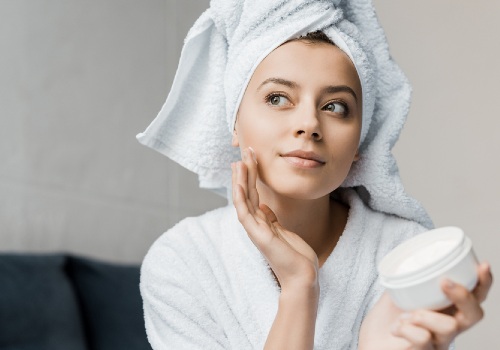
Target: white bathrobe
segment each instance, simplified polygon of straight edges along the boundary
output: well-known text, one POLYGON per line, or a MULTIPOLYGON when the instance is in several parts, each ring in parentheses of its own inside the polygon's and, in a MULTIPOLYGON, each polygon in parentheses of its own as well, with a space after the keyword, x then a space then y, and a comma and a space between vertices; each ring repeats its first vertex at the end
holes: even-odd
MULTIPOLYGON (((142 264, 140 288, 144 304, 145 323, 148 338, 154 350, 167 349, 263 349, 264 345, 277 312, 280 290, 264 257, 251 241, 237 218, 234 206, 230 205, 209 212, 197 218, 186 218, 161 236, 151 247, 142 264)), ((359 330, 363 319, 384 291, 378 283, 376 266, 383 256, 401 242, 427 229, 415 222, 395 216, 375 211, 366 206, 353 189, 343 189, 340 198, 350 206, 348 221, 344 231, 334 250, 319 270, 320 294, 315 332, 314 349, 357 349, 359 330)))

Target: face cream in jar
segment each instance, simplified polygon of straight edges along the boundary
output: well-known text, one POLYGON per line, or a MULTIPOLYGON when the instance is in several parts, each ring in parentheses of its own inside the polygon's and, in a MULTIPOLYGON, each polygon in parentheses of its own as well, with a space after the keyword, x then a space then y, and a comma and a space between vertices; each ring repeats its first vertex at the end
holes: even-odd
POLYGON ((471 290, 475 287, 478 278, 477 273, 478 262, 473 251, 471 241, 459 227, 443 227, 420 234, 404 242, 395 248, 384 257, 378 267, 381 285, 385 287, 395 304, 403 310, 409 311, 421 308, 436 310, 445 308, 453 304, 446 297, 441 288, 441 280, 447 278, 471 290))

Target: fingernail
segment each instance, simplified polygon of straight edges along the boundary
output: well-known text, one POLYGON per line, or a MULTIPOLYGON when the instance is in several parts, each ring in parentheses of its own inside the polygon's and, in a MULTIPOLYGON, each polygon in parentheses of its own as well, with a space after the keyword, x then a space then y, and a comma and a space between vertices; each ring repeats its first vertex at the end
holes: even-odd
POLYGON ((258 163, 256 157, 255 150, 254 152, 253 148, 249 147, 248 148, 252 156, 252 158, 257 165, 258 163))

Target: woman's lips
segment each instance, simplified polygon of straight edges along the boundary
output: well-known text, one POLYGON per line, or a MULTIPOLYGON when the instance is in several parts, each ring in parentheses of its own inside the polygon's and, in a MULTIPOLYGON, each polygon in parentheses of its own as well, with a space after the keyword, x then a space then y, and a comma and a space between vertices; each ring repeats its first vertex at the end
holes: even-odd
POLYGON ((317 154, 313 152, 304 151, 300 150, 296 150, 280 155, 283 159, 295 166, 303 168, 315 168, 323 166, 325 164, 325 160, 317 154))

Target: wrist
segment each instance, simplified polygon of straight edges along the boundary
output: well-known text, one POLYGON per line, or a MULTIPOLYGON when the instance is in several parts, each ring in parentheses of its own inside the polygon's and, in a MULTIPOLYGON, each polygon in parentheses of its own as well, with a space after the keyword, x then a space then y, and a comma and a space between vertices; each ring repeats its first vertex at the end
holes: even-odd
POLYGON ((299 274, 300 277, 291 278, 283 281, 284 282, 280 285, 282 293, 285 291, 288 293, 309 294, 319 293, 320 288, 319 283, 319 273, 317 269, 314 270, 310 269, 299 274))
POLYGON ((320 290, 319 283, 304 283, 302 284, 296 284, 292 286, 286 288, 282 288, 280 296, 280 303, 302 303, 305 301, 312 304, 317 304, 319 300, 319 296, 320 290))

